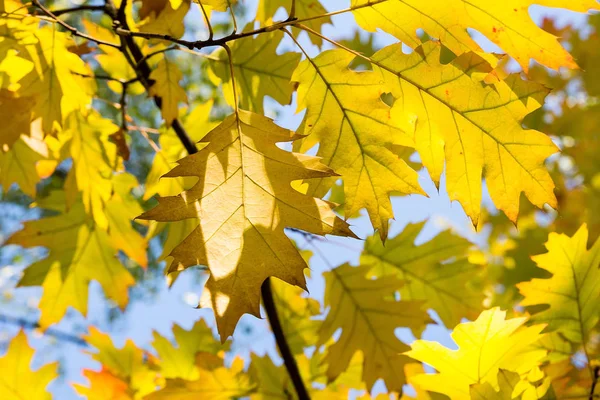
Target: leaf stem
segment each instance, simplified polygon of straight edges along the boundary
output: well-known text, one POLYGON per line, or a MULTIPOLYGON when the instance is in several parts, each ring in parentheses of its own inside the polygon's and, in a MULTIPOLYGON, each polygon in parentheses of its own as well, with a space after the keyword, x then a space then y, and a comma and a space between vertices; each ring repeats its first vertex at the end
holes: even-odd
POLYGON ((210 19, 206 10, 202 2, 202 0, 195 0, 195 1, 200 7, 207 25, 209 32, 209 36, 208 40, 212 40, 214 34, 212 26, 210 22, 210 19))
POLYGON ((271 279, 267 278, 263 283, 261 287, 261 292, 265 310, 280 353, 284 361, 284 364, 296 391, 299 400, 310 400, 310 397, 302 379, 297 364, 285 337, 277 312, 272 291, 271 283, 271 279))

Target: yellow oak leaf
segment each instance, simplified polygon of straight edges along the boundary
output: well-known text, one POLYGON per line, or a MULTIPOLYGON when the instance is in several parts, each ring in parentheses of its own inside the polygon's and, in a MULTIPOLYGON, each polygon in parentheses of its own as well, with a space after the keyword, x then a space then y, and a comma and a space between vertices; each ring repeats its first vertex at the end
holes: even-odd
POLYGON ((58 377, 58 363, 47 364, 35 370, 31 367, 34 351, 28 344, 26 334, 22 331, 21 331, 10 341, 6 354, 0 358, 0 370, 3 372, 0 375, 0 397, 4 400, 21 400, 25 399, 48 400, 52 400, 52 395, 46 390, 46 386, 53 380, 58 377))
POLYGON ((109 235, 89 220, 79 202, 65 214, 26 222, 23 229, 15 233, 7 240, 7 244, 16 244, 27 248, 41 246, 48 248, 49 252, 47 258, 29 265, 18 285, 25 286, 42 285, 44 290, 39 305, 41 312, 39 323, 43 328, 61 320, 70 306, 86 315, 88 303, 88 288, 91 280, 99 281, 107 297, 115 301, 123 309, 128 301, 128 288, 135 283, 130 274, 121 264, 117 258, 117 250, 110 245, 109 235))
MULTIPOLYGON (((300 59, 300 54, 291 52, 279 55, 275 52, 283 36, 282 31, 274 31, 269 33, 237 40, 231 45, 235 82, 238 93, 239 104, 240 108, 260 113, 264 113, 263 98, 268 95, 283 105, 290 104, 294 88, 290 81, 292 74, 300 59)), ((235 107, 228 55, 222 47, 211 53, 209 60, 210 70, 216 77, 215 82, 223 81, 223 93, 225 98, 230 105, 235 107)))
POLYGON ((242 398, 247 396, 255 390, 255 387, 243 369, 245 364, 241 358, 236 358, 230 367, 225 367, 223 359, 215 355, 205 353, 201 353, 197 356, 196 361, 199 372, 199 377, 195 380, 173 379, 168 379, 165 387, 160 390, 149 395, 144 398, 146 400, 181 400, 187 398, 196 398, 210 400, 227 400, 235 398, 242 398))
POLYGON ((530 17, 528 10, 532 4, 566 9, 583 13, 589 10, 600 10, 600 5, 594 0, 516 0, 504 2, 481 0, 435 0, 431 1, 413 0, 351 0, 351 6, 358 25, 369 31, 383 30, 393 35, 414 49, 422 43, 417 32, 421 28, 429 35, 440 40, 457 55, 469 51, 479 51, 480 47, 467 32, 467 28, 475 29, 512 56, 527 72, 531 60, 535 60, 544 65, 556 70, 561 67, 577 68, 576 64, 571 56, 559 43, 557 37, 539 28, 530 17))
MULTIPOLYGON (((472 384, 470 390, 471 400, 554 400, 556 397, 552 389, 549 390, 550 382, 550 378, 544 378, 543 372, 540 376, 542 378, 537 382, 530 382, 521 379, 518 373, 500 369, 498 372, 498 391, 488 382, 472 384)), ((529 374, 535 376, 537 374, 529 374)))
MULTIPOLYGON (((285 7, 289 13, 290 2, 286 0, 263 0, 258 3, 257 15, 256 19, 264 24, 269 24, 273 22, 273 17, 278 10, 285 7)), ((326 14, 327 11, 319 0, 295 0, 295 17, 299 19, 309 18, 326 14)), ((322 25, 331 23, 331 17, 322 17, 307 21, 302 23, 310 28, 320 33, 322 25)), ((323 40, 319 37, 315 35, 310 35, 309 38, 316 45, 321 46, 323 40)), ((294 35, 297 36, 300 30, 293 29, 294 35)))
POLYGON ((222 12, 226 11, 227 9, 228 8, 237 3, 237 0, 197 0, 202 2, 202 4, 207 6, 211 8, 212 10, 222 12))
POLYGON ((525 375, 538 366, 546 355, 546 351, 530 347, 541 337, 540 333, 546 325, 524 326, 528 318, 505 319, 507 313, 497 308, 484 311, 474 322, 462 323, 455 328, 451 335, 459 349, 451 350, 436 342, 417 340, 411 344, 411 350, 405 354, 436 369, 437 373, 420 375, 413 378, 413 383, 423 389, 444 394, 454 400, 470 400, 470 386, 474 384, 482 384, 489 382, 494 390, 499 390, 498 371, 502 369, 525 375))
POLYGON ((106 202, 110 199, 113 191, 113 182, 112 178, 115 171, 122 169, 122 161, 119 156, 116 145, 110 141, 109 136, 120 129, 111 120, 103 118, 95 111, 86 116, 81 113, 72 113, 65 122, 65 130, 62 135, 70 138, 67 145, 73 160, 73 166, 69 172, 65 186, 68 207, 80 200, 80 191, 86 211, 93 215, 95 221, 105 230, 108 226, 108 220, 104 210, 106 202))
POLYGON ((140 32, 159 34, 166 35, 176 38, 182 37, 185 31, 184 19, 190 8, 191 0, 182 0, 181 4, 175 9, 170 2, 167 3, 162 11, 138 26, 140 32))
POLYGON ((35 36, 37 43, 24 45, 23 57, 33 62, 34 68, 18 82, 20 86, 18 95, 35 98, 32 120, 42 118, 42 129, 44 133, 51 134, 55 132, 57 126, 62 126, 63 121, 72 111, 81 112, 91 103, 90 86, 95 82, 76 74, 89 75, 89 69, 79 56, 69 51, 68 48, 72 42, 67 34, 57 31, 56 26, 43 27, 35 31, 35 36))
POLYGON ((547 279, 534 279, 517 285, 524 299, 520 304, 524 306, 548 305, 549 307, 532 315, 532 321, 548 323, 548 330, 556 331, 568 340, 572 342, 586 345, 592 331, 600 319, 600 240, 597 240, 591 249, 587 250, 588 234, 588 228, 584 223, 572 238, 562 234, 550 233, 546 246, 548 253, 532 257, 538 267, 547 271, 553 276, 547 279))
POLYGON ((481 271, 480 267, 469 263, 467 259, 470 242, 448 231, 443 232, 430 241, 417 247, 414 243, 425 223, 407 225, 399 235, 388 240, 384 246, 377 234, 367 238, 360 260, 361 265, 371 266, 370 274, 382 279, 393 274, 405 282, 400 291, 403 300, 423 300, 426 307, 433 308, 447 327, 451 328, 458 324, 462 318, 476 318, 483 308, 484 295, 481 288, 472 286, 481 271), (454 262, 443 262, 452 259, 454 262))
POLYGON ((448 193, 451 200, 458 200, 476 226, 481 212, 482 176, 486 178, 487 187, 496 207, 504 211, 511 221, 516 222, 519 209, 519 198, 522 191, 537 208, 547 203, 556 209, 556 198, 553 192, 554 185, 543 161, 558 150, 549 137, 539 131, 522 129, 522 119, 542 105, 547 89, 535 83, 524 81, 517 75, 511 75, 503 81, 498 79, 491 85, 480 82, 494 70, 484 59, 473 53, 466 53, 447 64, 440 63, 441 44, 434 42, 427 42, 410 55, 403 55, 400 44, 385 47, 372 57, 373 62, 384 76, 390 90, 396 99, 392 113, 394 117, 406 124, 416 124, 414 143, 424 165, 428 170, 434 182, 438 183, 445 163, 448 193))
POLYGON ((304 195, 291 188, 290 183, 295 180, 331 176, 335 174, 315 157, 286 152, 277 147, 275 143, 289 141, 298 138, 290 131, 279 127, 266 117, 241 110, 238 115, 231 115, 201 140, 208 145, 197 153, 184 158, 165 177, 191 176, 199 178, 198 182, 190 189, 176 196, 158 198, 159 205, 137 218, 166 222, 193 219, 199 222, 198 227, 169 253, 174 259, 168 271, 173 271, 195 265, 206 265, 211 273, 202 295, 201 305, 213 308, 222 341, 232 334, 239 318, 246 312, 259 317, 260 288, 264 280, 273 276, 305 289, 304 269, 306 264, 292 243, 284 234, 284 228, 292 227, 318 234, 333 234, 353 236, 347 224, 334 214, 331 203, 304 195))
POLYGON ((14 182, 18 185, 22 192, 34 198, 36 194, 36 185, 45 174, 42 174, 38 167, 38 161, 49 159, 49 153, 47 145, 42 139, 43 134, 39 129, 35 130, 33 136, 28 136, 22 135, 7 152, 0 150, 0 184, 6 191, 14 182))
POLYGON ((155 332, 152 345, 155 350, 160 361, 160 372, 163 377, 168 378, 181 378, 187 380, 195 380, 199 379, 200 375, 196 362, 196 354, 203 352, 207 353, 216 354, 221 351, 227 351, 229 346, 220 344, 214 337, 212 331, 206 324, 205 320, 198 320, 190 330, 184 330, 182 327, 175 325, 173 329, 173 333, 175 345, 169 340, 155 332))
POLYGON ((161 99, 161 109, 163 117, 167 126, 171 125, 172 121, 178 117, 179 113, 178 105, 180 102, 187 103, 187 95, 184 89, 180 86, 180 82, 183 77, 183 75, 176 63, 169 62, 165 57, 152 72, 149 78, 155 81, 148 92, 152 96, 159 96, 161 99))
POLYGON ((355 267, 345 264, 323 274, 326 280, 325 297, 325 305, 331 307, 319 333, 319 345, 325 344, 340 327, 342 332, 338 340, 329 347, 324 362, 328 364, 327 375, 329 381, 336 379, 348 366, 355 352, 361 351, 364 357, 362 378, 369 391, 379 378, 383 379, 388 390, 400 392, 405 383, 404 366, 412 360, 401 354, 410 347, 398 340, 394 332, 397 327, 408 327, 416 331, 421 331, 430 320, 425 311, 421 310, 422 301, 394 301, 394 293, 402 286, 402 282, 393 277, 386 277, 382 279, 370 279, 366 277, 370 267, 364 266, 355 267))
MULTIPOLYGON (((392 192, 425 194, 417 182, 417 173, 412 169, 389 148, 394 145, 414 147, 412 134, 404 132, 390 117, 390 108, 379 98, 385 90, 382 73, 370 71, 354 72, 347 67, 355 56, 343 50, 330 50, 322 53, 314 59, 304 60, 295 71, 292 80, 299 83, 298 92, 298 110, 307 109, 304 124, 304 134, 308 135, 296 149, 305 153, 319 143, 317 155, 323 158, 323 162, 342 176, 346 201, 344 215, 351 216, 363 208, 367 209, 373 227, 378 230, 382 238, 387 236, 389 219, 394 217, 389 197, 392 192)), ((338 177, 310 181, 309 194, 321 197, 325 195, 338 177)))

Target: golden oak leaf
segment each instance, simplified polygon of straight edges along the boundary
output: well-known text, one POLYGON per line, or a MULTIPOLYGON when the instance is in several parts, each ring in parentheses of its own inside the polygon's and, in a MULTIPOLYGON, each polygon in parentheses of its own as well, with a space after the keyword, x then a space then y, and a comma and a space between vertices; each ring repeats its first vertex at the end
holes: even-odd
POLYGON ((477 384, 490 383, 494 390, 498 390, 498 370, 503 369, 523 375, 528 373, 539 365, 546 354, 546 350, 541 350, 530 347, 541 337, 540 332, 544 329, 545 325, 523 326, 528 318, 505 319, 506 313, 498 308, 494 308, 482 312, 476 321, 464 323, 457 326, 451 336, 459 349, 453 351, 436 342, 418 340, 412 343, 410 351, 405 354, 434 368, 438 373, 421 375, 414 377, 413 383, 423 389, 444 394, 454 400, 470 399, 470 385, 477 384))
POLYGON ((164 8, 159 14, 139 25, 140 32, 167 35, 176 38, 182 37, 185 31, 184 19, 190 8, 191 0, 182 0, 181 4, 176 8, 174 8, 171 2, 168 2, 164 8))
POLYGON ((227 10, 227 8, 231 7, 232 5, 237 3, 237 0, 199 0, 197 1, 201 1, 203 5, 205 5, 209 7, 215 11, 223 12, 227 10))
POLYGON ((259 317, 260 288, 264 280, 273 276, 305 289, 304 269, 307 265, 284 232, 284 228, 292 227, 318 234, 333 234, 353 236, 347 224, 334 215, 331 203, 304 195, 291 188, 290 184, 293 180, 332 176, 333 172, 314 157, 282 151, 275 143, 296 139, 292 132, 279 127, 266 117, 240 110, 239 115, 231 115, 201 140, 208 145, 197 153, 184 158, 165 177, 191 176, 199 178, 198 182, 190 189, 176 196, 158 198, 159 205, 139 217, 163 222, 196 219, 200 225, 169 254, 175 259, 168 270, 172 271, 194 265, 206 265, 211 273, 204 290, 201 305, 213 307, 222 341, 232 334, 239 318, 246 312, 259 317))
MULTIPOLYGON (((273 22, 273 17, 278 9, 285 7, 289 13, 290 2, 286 0, 260 0, 258 7, 256 19, 265 24, 273 22)), ((295 16, 299 19, 309 18, 326 14, 327 11, 319 0, 295 0, 295 16)), ((303 23, 310 28, 320 33, 322 25, 331 23, 331 17, 322 17, 307 21, 303 23)), ((316 45, 321 46, 323 40, 319 37, 315 35, 310 35, 309 38, 316 45)), ((293 29, 294 35, 297 36, 300 31, 293 29)))
POLYGON ((416 396, 412 396, 407 394, 408 393, 403 393, 400 400, 410 400, 414 399, 421 400, 443 400, 447 399, 446 397, 437 393, 434 393, 423 390, 418 386, 413 384, 413 377, 421 375, 425 373, 423 365, 419 363, 410 363, 405 365, 404 371, 408 385, 409 384, 413 387, 416 396))
POLYGON ((395 118, 411 125, 416 124, 414 144, 433 181, 438 183, 445 163, 448 194, 451 200, 458 200, 476 226, 480 217, 482 193, 482 175, 485 179, 494 204, 515 223, 519 209, 519 198, 522 191, 535 206, 540 207, 547 203, 556 209, 556 198, 553 192, 554 185, 543 161, 558 150, 549 137, 539 131, 522 129, 522 118, 541 106, 548 90, 535 83, 523 81, 518 75, 511 75, 504 81, 497 79, 490 85, 480 82, 494 70, 483 58, 473 53, 464 54, 448 64, 440 64, 441 44, 434 42, 427 42, 410 55, 403 55, 400 44, 389 46, 377 52, 372 58, 374 64, 380 68, 393 95, 397 98, 392 111, 395 118))
MULTIPOLYGON (((262 34, 255 37, 249 37, 236 40, 231 47, 235 80, 240 107, 254 112, 263 113, 263 98, 268 95, 283 105, 290 103, 294 88, 290 81, 292 74, 300 59, 300 54, 291 52, 279 55, 275 52, 283 36, 282 31, 274 31, 267 34, 262 34)), ((209 63, 212 73, 217 77, 216 81, 223 81, 223 93, 225 98, 230 105, 235 106, 228 56, 224 48, 219 48, 212 53, 209 59, 209 63)))
POLYGON ((115 301, 123 309, 128 301, 128 287, 134 284, 133 278, 117 259, 117 250, 111 246, 108 234, 90 221, 79 202, 65 214, 26 222, 23 229, 15 233, 7 240, 7 244, 16 244, 27 248, 41 246, 47 247, 49 252, 46 258, 31 265, 26 269, 23 277, 19 283, 20 286, 42 285, 44 290, 39 306, 41 313, 39 323, 43 328, 60 321, 70 306, 87 315, 89 281, 95 280, 100 283, 107 297, 115 301))
POLYGON ((199 379, 199 371, 196 365, 196 354, 202 352, 216 354, 220 351, 227 351, 229 346, 220 344, 214 337, 212 331, 206 324, 205 320, 198 320, 190 330, 185 330, 179 326, 175 325, 173 331, 175 346, 167 339, 155 332, 152 346, 156 350, 160 363, 161 375, 166 378, 181 378, 187 380, 195 380, 199 379))
POLYGON ((41 178, 45 177, 51 173, 56 163, 47 165, 48 171, 37 163, 50 157, 47 145, 42 139, 43 133, 38 129, 34 129, 34 136, 28 136, 22 135, 7 152, 0 150, 0 184, 6 191, 14 182, 18 185, 22 192, 32 197, 36 196, 36 185, 41 178))
POLYGON ((79 200, 79 192, 81 192, 83 203, 87 212, 93 215, 94 219, 101 227, 107 229, 108 221, 104 208, 106 203, 111 197, 114 185, 112 179, 114 171, 122 168, 122 161, 118 156, 116 145, 109 140, 110 135, 119 129, 111 120, 103 118, 96 112, 90 112, 87 116, 80 113, 72 113, 65 122, 64 137, 70 138, 68 144, 69 154, 73 160, 73 166, 69 172, 65 186, 68 207, 79 200))
POLYGON ((562 234, 550 233, 546 246, 548 253, 532 257, 538 267, 551 273, 552 277, 545 279, 534 279, 528 282, 523 282, 517 285, 521 294, 525 297, 520 305, 527 306, 548 304, 548 308, 536 313, 532 317, 533 321, 547 323, 550 330, 555 330, 571 342, 585 345, 590 336, 592 330, 600 319, 600 239, 591 248, 587 250, 588 234, 587 227, 584 223, 572 238, 562 234))
MULTIPOLYGON (((394 216, 389 196, 392 192, 424 194, 417 181, 417 174, 389 148, 394 145, 414 146, 412 137, 403 131, 390 118, 390 108, 379 98, 385 90, 383 84, 383 74, 371 71, 352 72, 348 66, 355 56, 343 50, 331 50, 322 53, 314 59, 304 60, 295 71, 292 80, 299 83, 298 92, 299 110, 307 109, 304 124, 304 134, 308 135, 297 148, 304 153, 319 144, 317 155, 323 158, 323 162, 340 174, 344 182, 345 201, 345 216, 351 216, 363 208, 367 209, 373 227, 378 230, 383 239, 387 236, 389 220, 394 216)), ((310 182, 309 194, 321 197, 325 195, 337 178, 328 178, 310 182)))
POLYGON ((370 274, 382 279, 393 274, 405 283, 399 291, 403 300, 423 300, 426 307, 433 308, 447 327, 453 327, 463 319, 477 317, 483 308, 484 295, 480 287, 473 287, 481 270, 478 266, 471 264, 467 261, 468 251, 471 246, 470 242, 446 230, 427 243, 417 246, 414 243, 425 223, 407 225, 400 235, 388 240, 384 246, 377 234, 367 238, 360 260, 361 265, 371 266, 370 274), (455 262, 443 262, 451 259, 455 262))
POLYGON ((473 384, 470 388, 471 400, 513 400, 513 393, 515 388, 521 379, 517 373, 501 369, 498 372, 498 378, 497 378, 499 390, 495 390, 493 386, 489 382, 473 384))
POLYGON ((263 400, 286 399, 294 398, 295 390, 287 372, 282 365, 276 366, 269 356, 260 357, 252 353, 249 373, 252 379, 257 385, 257 391, 249 397, 253 400, 263 400))
POLYGON ((48 364, 34 371, 31 367, 32 359, 34 355, 34 350, 28 345, 26 333, 20 331, 10 342, 6 354, 0 358, 0 370, 3 372, 0 375, 0 397, 4 400, 22 400, 26 399, 45 400, 52 400, 52 395, 46 390, 46 386, 53 380, 58 377, 58 363, 54 363, 48 364))
POLYGON ((155 81, 148 93, 152 96, 158 96, 162 99, 161 108, 162 114, 166 124, 169 126, 173 120, 177 118, 179 114, 178 104, 181 102, 187 103, 187 95, 184 89, 180 86, 180 82, 183 77, 183 75, 176 63, 170 62, 165 58, 158 63, 157 68, 151 72, 150 79, 155 81))
POLYGON ((42 118, 42 131, 48 135, 54 132, 57 125, 62 126, 63 120, 73 111, 80 112, 91 102, 90 85, 94 84, 93 80, 84 78, 76 74, 89 75, 89 69, 80 57, 68 50, 68 48, 72 42, 67 34, 56 31, 55 25, 43 27, 34 31, 38 43, 26 45, 23 57, 33 62, 34 69, 17 82, 21 85, 18 91, 20 96, 35 97, 32 120, 42 118))
POLYGON ((84 385, 76 384, 73 385, 77 393, 83 396, 88 400, 133 400, 133 398, 128 392, 128 384, 105 369, 100 371, 84 370, 83 373, 90 383, 89 382, 89 387, 84 385))
POLYGON ((201 353, 197 356, 196 361, 199 372, 199 377, 195 380, 173 379, 168 379, 165 387, 160 390, 145 397, 144 400, 181 400, 190 399, 225 400, 247 396, 255 390, 255 386, 251 383, 247 374, 243 371, 244 363, 242 359, 236 358, 230 367, 225 367, 222 358, 208 353, 201 353))
POLYGON ((326 280, 325 297, 325 306, 332 306, 319 332, 319 345, 325 344, 340 327, 342 332, 338 340, 329 347, 324 363, 328 363, 327 377, 330 382, 336 379, 348 366, 355 352, 361 351, 364 357, 362 378, 369 390, 380 377, 390 391, 400 391, 405 383, 404 366, 411 360, 400 353, 410 349, 407 345, 398 340, 394 333, 397 327, 409 327, 415 331, 421 331, 430 320, 425 311, 421 310, 422 301, 395 301, 392 296, 402 286, 402 282, 393 277, 382 279, 370 279, 366 277, 370 267, 364 266, 355 267, 345 264, 324 274, 326 280))
POLYGON ((532 59, 555 70, 563 66, 571 68, 577 67, 572 57, 558 42, 557 37, 539 28, 530 17, 528 10, 531 5, 535 4, 543 6, 564 8, 572 11, 583 12, 590 10, 600 10, 600 5, 594 0, 516 0, 508 2, 502 2, 483 0, 434 0, 430 1, 412 0, 352 0, 351 5, 358 24, 369 31, 383 30, 393 35, 412 48, 418 47, 421 43, 418 33, 419 28, 423 29, 427 34, 441 41, 456 54, 472 51, 479 51, 480 47, 467 32, 467 28, 475 29, 512 56, 526 72, 532 59))
MULTIPOLYGON (((96 327, 90 327, 89 332, 84 338, 89 345, 96 349, 96 353, 89 353, 93 359, 103 365, 101 374, 84 371, 85 376, 100 375, 91 380, 92 385, 90 390, 94 389, 95 380, 107 380, 117 394, 122 395, 118 389, 125 389, 118 381, 126 383, 126 393, 132 397, 137 399, 155 391, 157 386, 157 375, 153 357, 137 347, 131 340, 127 340, 122 348, 116 348, 110 336, 101 332, 96 327)), ((87 390, 76 384, 77 391, 81 393, 81 389, 87 390)))

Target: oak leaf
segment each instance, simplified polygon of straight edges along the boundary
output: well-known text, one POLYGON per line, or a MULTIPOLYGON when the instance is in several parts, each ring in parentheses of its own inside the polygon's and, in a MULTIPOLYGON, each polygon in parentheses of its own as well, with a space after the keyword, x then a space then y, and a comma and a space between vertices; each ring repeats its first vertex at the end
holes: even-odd
MULTIPOLYGON (((383 239, 387 236, 389 220, 394 215, 389 197, 392 192, 425 194, 417 182, 417 174, 390 149, 394 145, 414 146, 412 136, 401 129, 390 117, 390 108, 379 98, 385 90, 383 73, 369 71, 354 72, 347 67, 355 56, 343 50, 330 50, 322 53, 315 58, 302 61, 294 73, 292 80, 299 83, 298 92, 298 110, 307 109, 304 124, 304 134, 309 135, 295 148, 305 153, 319 143, 317 155, 323 158, 323 162, 342 176, 346 201, 344 215, 351 216, 363 208, 367 209, 373 227, 378 230, 383 239)), ((327 178, 309 182, 309 194, 321 197, 327 193, 337 178, 327 178)))
POLYGON ((412 48, 418 47, 421 43, 418 33, 420 28, 432 37, 439 39, 456 54, 472 51, 480 51, 480 47, 468 33, 467 28, 475 29, 512 56, 527 72, 530 60, 535 60, 544 65, 556 70, 563 66, 576 69, 577 64, 565 49, 560 45, 557 37, 539 28, 530 17, 528 10, 532 4, 566 9, 583 13, 589 10, 600 10, 600 5, 594 0, 517 0, 509 2, 503 2, 483 0, 434 0, 430 1, 412 0, 352 0, 351 5, 358 24, 365 29, 371 31, 381 29, 393 35, 412 48))
POLYGON ((28 344, 26 334, 22 331, 20 331, 9 343, 7 352, 0 359, 0 370, 3 372, 0 375, 0 397, 4 400, 21 400, 26 399, 47 400, 51 400, 52 396, 46 389, 47 385, 53 380, 58 377, 58 363, 47 364, 35 370, 31 368, 34 351, 28 344))
POLYGON ((277 147, 275 143, 289 141, 298 138, 290 131, 279 127, 266 117, 240 110, 238 115, 231 115, 201 140, 208 145, 197 153, 184 158, 165 177, 198 176, 198 182, 190 189, 177 196, 158 197, 159 204, 153 209, 143 214, 139 218, 165 222, 193 219, 199 223, 192 233, 169 253, 174 259, 168 271, 173 271, 195 265, 206 265, 211 273, 202 296, 201 305, 214 308, 222 342, 232 334, 239 318, 246 312, 259 317, 260 288, 264 280, 272 276, 306 289, 303 270, 307 265, 284 232, 284 228, 292 227, 318 234, 333 234, 353 236, 347 224, 334 215, 332 203, 304 195, 291 188, 290 183, 295 180, 333 176, 333 172, 314 157, 286 152, 277 147))
POLYGON ((520 304, 524 306, 548 305, 549 307, 533 314, 532 321, 547 323, 550 330, 556 331, 571 342, 585 345, 590 336, 592 330, 600 319, 600 239, 589 250, 587 249, 588 235, 587 227, 584 223, 572 237, 562 234, 550 233, 546 246, 548 253, 532 257, 538 267, 547 271, 553 275, 547 279, 534 279, 517 285, 524 299, 520 304))
POLYGON ((475 225, 479 222, 482 194, 482 175, 486 180, 487 186, 495 205, 515 223, 519 209, 519 198, 522 191, 534 205, 541 208, 547 203, 555 209, 557 204, 552 180, 544 164, 545 159, 558 150, 549 137, 539 131, 523 129, 522 122, 524 117, 541 106, 548 90, 540 85, 523 80, 517 75, 510 75, 504 81, 493 77, 493 68, 485 59, 475 53, 466 53, 447 64, 440 63, 441 45, 435 42, 427 42, 410 55, 403 55, 400 44, 389 46, 377 52, 371 59, 384 76, 390 90, 396 99, 392 113, 397 119, 410 126, 415 124, 414 139, 415 147, 434 182, 438 183, 445 163, 447 190, 451 200, 458 200, 475 225), (481 80, 489 80, 493 83, 487 84, 481 80))
POLYGON ((180 102, 187 103, 187 95, 184 89, 180 86, 180 82, 183 77, 183 75, 176 63, 171 62, 164 58, 152 72, 149 78, 155 81, 153 85, 149 90, 149 94, 153 96, 158 96, 162 99, 161 108, 162 114, 166 124, 169 126, 173 120, 177 118, 179 114, 178 105, 180 102))
POLYGON ((473 318, 478 316, 483 307, 484 294, 480 288, 474 286, 481 271, 480 267, 469 263, 467 259, 470 242, 448 231, 442 232, 432 240, 418 246, 414 244, 425 223, 407 225, 399 235, 388 240, 384 246, 377 234, 367 238, 360 260, 361 265, 371 266, 370 274, 382 279, 394 275, 405 283, 399 290, 403 300, 423 300, 426 307, 433 308, 447 327, 451 328, 460 322, 462 318, 473 318), (454 262, 443 262, 452 259, 454 262))
POLYGON ((474 384, 490 383, 494 390, 498 390, 498 370, 503 369, 523 375, 538 367, 547 351, 530 347, 541 337, 540 333, 546 325, 524 326, 528 318, 505 319, 507 313, 497 308, 484 311, 474 322, 462 323, 455 328, 451 335, 459 349, 451 350, 436 342, 417 340, 411 344, 411 350, 405 354, 434 368, 439 373, 414 376, 413 383, 426 390, 444 394, 454 400, 470 400, 470 386, 474 384))
POLYGON ((325 305, 331 307, 319 333, 319 345, 325 344, 340 327, 342 332, 338 340, 329 347, 324 362, 328 363, 327 376, 329 381, 336 379, 348 366, 355 352, 361 351, 364 357, 362 378, 369 391, 380 377, 390 391, 401 391, 406 381, 404 374, 404 366, 411 361, 403 354, 410 347, 398 340, 394 333, 397 327, 409 327, 417 332, 423 329, 430 320, 426 313, 421 308, 423 301, 395 301, 393 295, 402 286, 402 282, 393 277, 372 280, 366 277, 370 267, 366 266, 352 267, 347 263, 324 274, 326 280, 325 297, 325 305))
MULTIPOLYGON (((237 40, 231 45, 232 59, 235 80, 240 108, 259 113, 264 113, 263 103, 264 97, 268 95, 281 104, 285 105, 290 103, 294 88, 290 81, 292 74, 300 59, 300 54, 291 52, 279 55, 275 52, 283 36, 282 31, 275 31, 255 37, 248 37, 237 40)), ((230 105, 235 106, 228 56, 224 48, 219 48, 212 53, 209 58, 210 71, 216 76, 215 82, 223 81, 223 93, 225 98, 230 105)))

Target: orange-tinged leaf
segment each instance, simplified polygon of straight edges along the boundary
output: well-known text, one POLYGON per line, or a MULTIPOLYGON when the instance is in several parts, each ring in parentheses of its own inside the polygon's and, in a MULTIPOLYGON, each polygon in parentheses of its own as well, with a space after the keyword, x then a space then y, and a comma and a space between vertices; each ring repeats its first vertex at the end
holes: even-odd
POLYGON ((414 48, 422 44, 417 31, 421 28, 429 35, 440 40, 457 55, 469 51, 479 51, 480 47, 467 32, 467 28, 472 28, 484 35, 514 58, 527 72, 530 60, 535 60, 544 65, 556 70, 562 66, 573 68, 577 66, 573 59, 561 45, 555 36, 541 29, 534 23, 529 14, 529 6, 534 5, 562 8, 579 12, 585 12, 589 10, 600 10, 600 6, 596 0, 524 0, 500 1, 478 0, 352 0, 351 4, 357 21, 360 26, 370 31, 381 29, 395 36, 404 43, 414 48))
POLYGON ((162 222, 195 219, 199 221, 198 227, 169 254, 175 259, 168 270, 172 271, 194 265, 207 265, 211 275, 205 287, 201 303, 214 309, 222 342, 231 335, 241 315, 247 312, 259 317, 260 287, 265 279, 272 276, 305 288, 304 268, 306 264, 292 243, 284 234, 284 228, 293 227, 318 234, 334 234, 352 236, 347 224, 334 215, 331 203, 304 195, 292 189, 290 185, 293 180, 332 176, 333 172, 314 157, 286 152, 277 148, 276 143, 294 140, 293 133, 277 126, 266 117, 240 110, 239 117, 233 114, 201 140, 208 145, 198 152, 179 161, 179 165, 164 176, 171 177, 189 176, 200 178, 193 187, 177 196, 159 198, 158 206, 138 217, 162 222))
POLYGON ((128 392, 128 384, 124 381, 115 376, 103 368, 101 371, 84 370, 83 374, 89 381, 89 386, 86 386, 78 384, 73 385, 78 393, 83 396, 88 400, 133 400, 133 398, 128 392))

